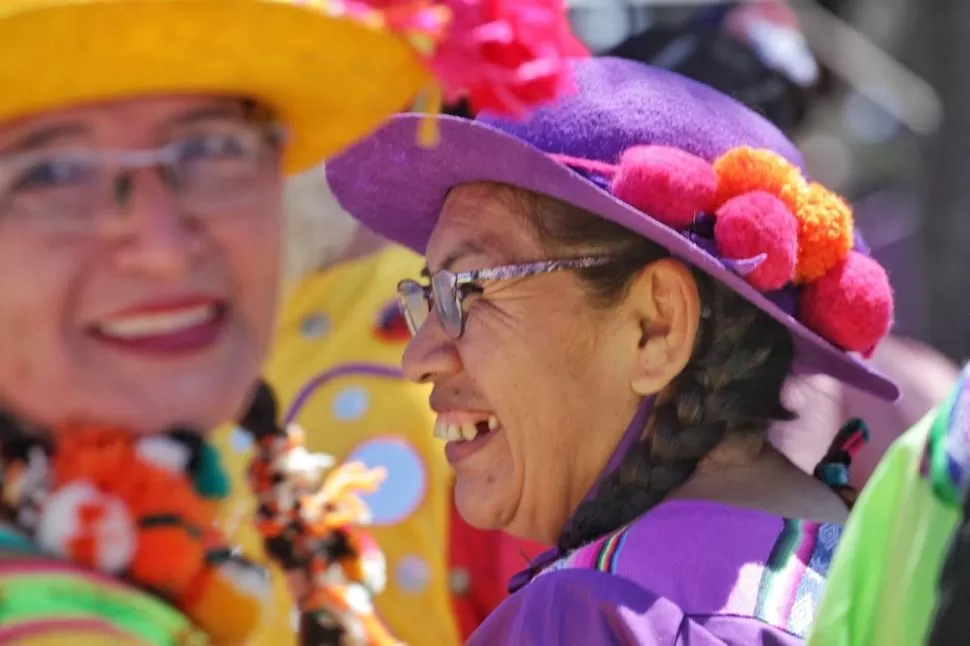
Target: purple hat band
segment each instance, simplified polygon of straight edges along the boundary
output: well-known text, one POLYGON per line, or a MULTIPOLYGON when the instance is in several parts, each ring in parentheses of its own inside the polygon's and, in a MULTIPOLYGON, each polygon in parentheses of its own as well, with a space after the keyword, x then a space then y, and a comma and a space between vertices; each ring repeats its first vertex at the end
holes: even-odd
POLYGON ((328 163, 327 174, 331 188, 344 209, 378 234, 423 254, 447 194, 453 187, 470 182, 495 182, 530 190, 571 204, 632 230, 730 287, 785 326, 794 336, 798 373, 823 373, 883 399, 896 400, 900 392, 894 383, 852 355, 845 353, 804 326, 792 316, 793 296, 780 293, 769 296, 751 287, 737 271, 717 258, 706 245, 667 226, 617 198, 588 176, 552 159, 554 154, 614 165, 627 148, 647 144, 677 147, 711 162, 731 148, 744 145, 772 150, 800 168, 803 160, 791 142, 770 123, 727 96, 678 75, 630 61, 598 57, 574 63, 578 92, 518 123, 485 116, 473 121, 450 117, 438 119, 440 141, 434 148, 420 148, 415 137, 424 115, 403 115, 393 118, 377 132, 328 163))

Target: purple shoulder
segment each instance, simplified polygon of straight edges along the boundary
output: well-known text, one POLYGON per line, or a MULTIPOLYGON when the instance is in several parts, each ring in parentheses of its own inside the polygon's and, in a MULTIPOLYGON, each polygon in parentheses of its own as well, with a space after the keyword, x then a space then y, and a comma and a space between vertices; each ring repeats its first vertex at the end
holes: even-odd
POLYGON ((598 646, 721 646, 735 645, 754 646, 795 646, 803 643, 797 637, 778 631, 754 619, 724 616, 694 618, 686 615, 682 609, 670 600, 652 593, 628 579, 593 569, 564 569, 540 576, 504 601, 471 637, 466 646, 569 646, 575 644, 594 644, 598 646))

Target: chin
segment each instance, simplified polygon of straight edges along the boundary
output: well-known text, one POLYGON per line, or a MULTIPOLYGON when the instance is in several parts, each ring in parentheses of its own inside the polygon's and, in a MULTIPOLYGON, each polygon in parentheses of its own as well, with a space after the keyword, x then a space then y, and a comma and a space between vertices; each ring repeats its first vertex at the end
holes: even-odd
MULTIPOLYGON (((476 529, 485 530, 503 530, 511 520, 512 512, 506 513, 506 508, 498 501, 496 496, 486 493, 476 484, 466 482, 460 477, 456 480, 454 496, 456 508, 464 521, 476 529)), ((493 493, 494 487, 491 487, 493 493)))
POLYGON ((214 432, 221 426, 238 418, 246 401, 248 392, 242 392, 237 395, 221 393, 216 388, 207 391, 188 393, 173 393, 165 397, 151 396, 119 402, 117 407, 107 406, 93 409, 83 418, 116 425, 129 430, 133 435, 147 435, 165 432, 174 428, 181 428, 204 435, 214 432))

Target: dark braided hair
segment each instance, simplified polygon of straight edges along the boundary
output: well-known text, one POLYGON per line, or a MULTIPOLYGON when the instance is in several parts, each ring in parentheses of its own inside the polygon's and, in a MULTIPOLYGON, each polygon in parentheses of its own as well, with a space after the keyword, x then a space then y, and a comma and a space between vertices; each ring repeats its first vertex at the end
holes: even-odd
MULTIPOLYGON (((580 506, 560 538, 560 548, 568 551, 619 528, 648 511, 689 478, 706 455, 731 434, 764 434, 774 420, 791 420, 795 416, 782 405, 781 392, 794 360, 794 342, 785 328, 730 289, 695 269, 693 273, 700 293, 702 315, 692 355, 686 367, 657 398, 648 423, 649 432, 628 452, 615 472, 602 481, 594 497, 580 506)), ((518 189, 501 188, 499 193, 512 199, 514 208, 531 216, 529 220, 551 255, 594 249, 616 257, 616 262, 579 271, 594 307, 607 308, 624 299, 635 276, 648 264, 669 256, 666 250, 625 228, 567 204, 518 189)))

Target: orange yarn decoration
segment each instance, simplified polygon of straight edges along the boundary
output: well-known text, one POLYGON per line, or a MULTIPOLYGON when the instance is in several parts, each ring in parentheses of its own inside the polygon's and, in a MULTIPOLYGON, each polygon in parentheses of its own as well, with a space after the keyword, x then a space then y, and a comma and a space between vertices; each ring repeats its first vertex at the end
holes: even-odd
POLYGON ((78 511, 79 528, 78 535, 69 540, 68 551, 73 561, 88 566, 94 566, 97 562, 97 540, 95 533, 98 522, 102 520, 105 515, 105 507, 103 503, 89 503, 81 506, 78 511))
POLYGON ((796 215, 798 222, 798 260, 795 270, 795 282, 800 283, 815 281, 844 260, 853 246, 853 213, 851 207, 838 196, 821 185, 813 181, 799 197, 799 205, 796 215))
MULTIPOLYGON (((214 519, 207 513, 209 509, 194 490, 189 479, 148 462, 138 455, 130 434, 115 428, 67 425, 59 429, 56 452, 53 458, 54 489, 72 482, 87 481, 98 489, 119 497, 126 506, 137 526, 137 548, 128 569, 132 577, 140 583, 174 597, 184 594, 188 586, 204 566, 204 549, 198 533, 214 519), (171 523, 155 523, 150 520, 162 517, 177 519, 171 523)), ((88 564, 93 564, 94 540, 82 525, 81 535, 73 540, 78 545, 71 550, 80 559, 83 553, 92 559, 88 564)), ((88 526, 93 523, 83 508, 81 521, 88 526)))
POLYGON ((788 206, 798 223, 798 251, 794 279, 797 284, 816 280, 845 259, 854 242, 852 209, 846 202, 820 184, 806 182, 799 169, 778 154, 768 150, 741 146, 729 150, 713 163, 718 178, 717 205, 721 205, 728 200, 750 192, 763 191, 775 196, 788 206))
MULTIPOLYGON (((67 425, 58 429, 51 465, 52 491, 73 483, 86 482, 123 503, 134 524, 136 533, 135 550, 126 568, 127 578, 166 597, 184 612, 218 644, 239 644, 255 629, 261 615, 259 599, 236 588, 233 574, 207 562, 207 556, 211 551, 227 544, 224 537, 212 527, 216 511, 212 501, 199 496, 188 477, 151 461, 139 453, 137 439, 121 429, 75 425, 67 425)), ((96 567, 98 556, 105 548, 97 531, 106 509, 102 503, 84 503, 76 509, 78 529, 68 538, 66 550, 74 561, 96 567)))
POLYGON ((199 539, 190 534, 191 529, 180 525, 172 525, 143 529, 139 533, 137 550, 129 570, 133 579, 150 585, 155 589, 168 595, 177 598, 187 594, 193 581, 203 568, 205 552, 199 539))
POLYGON ((800 194, 806 189, 806 183, 800 171, 783 157, 769 150, 740 146, 729 150, 716 160, 713 165, 717 177, 718 183, 714 206, 715 210, 732 198, 754 191, 761 191, 769 193, 779 198, 794 214, 798 207, 800 194))

